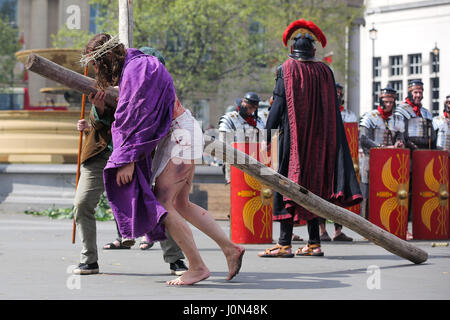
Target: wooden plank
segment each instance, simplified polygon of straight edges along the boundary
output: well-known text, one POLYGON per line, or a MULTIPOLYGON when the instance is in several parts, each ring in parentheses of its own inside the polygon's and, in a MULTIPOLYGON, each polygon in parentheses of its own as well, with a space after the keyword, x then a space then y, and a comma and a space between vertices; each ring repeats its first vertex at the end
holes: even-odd
MULTIPOLYGON (((30 54, 27 59, 25 66, 26 69, 36 73, 46 78, 62 84, 83 94, 89 95, 91 93, 95 94, 99 90, 96 87, 96 81, 90 77, 84 76, 78 73, 57 64, 36 54, 30 54)), ((115 108, 117 105, 118 90, 111 87, 106 90, 105 104, 110 107, 115 108)))
POLYGON ((329 202, 314 194, 305 188, 297 184, 242 152, 237 150, 221 141, 205 135, 206 146, 204 151, 212 154, 217 158, 227 162, 239 169, 255 177, 278 192, 291 199, 308 210, 321 217, 331 220, 344 226, 356 232, 376 244, 394 254, 418 264, 425 262, 428 258, 428 254, 421 249, 403 240, 371 223, 362 217, 329 202))

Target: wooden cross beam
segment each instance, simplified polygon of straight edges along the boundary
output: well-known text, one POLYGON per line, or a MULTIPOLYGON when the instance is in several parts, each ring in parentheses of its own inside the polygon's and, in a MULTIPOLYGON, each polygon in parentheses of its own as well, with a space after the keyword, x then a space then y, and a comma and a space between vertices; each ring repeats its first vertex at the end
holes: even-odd
POLYGON ((358 215, 346 209, 333 204, 323 199, 285 177, 241 151, 230 146, 221 141, 208 136, 204 134, 206 142, 205 153, 214 155, 217 158, 227 162, 246 173, 256 178, 269 187, 289 198, 306 209, 320 217, 328 219, 340 224, 356 232, 377 245, 380 246, 394 254, 418 264, 425 262, 428 258, 428 254, 423 250, 375 225, 358 215))
MULTIPOLYGON (((80 74, 57 64, 43 57, 36 54, 30 54, 25 64, 25 68, 42 76, 49 79, 62 84, 83 94, 89 95, 90 93, 97 94, 98 89, 95 84, 95 80, 89 77, 80 74)), ((107 106, 115 109, 117 105, 116 99, 119 95, 117 89, 111 88, 107 88, 106 93, 105 102, 107 106)))

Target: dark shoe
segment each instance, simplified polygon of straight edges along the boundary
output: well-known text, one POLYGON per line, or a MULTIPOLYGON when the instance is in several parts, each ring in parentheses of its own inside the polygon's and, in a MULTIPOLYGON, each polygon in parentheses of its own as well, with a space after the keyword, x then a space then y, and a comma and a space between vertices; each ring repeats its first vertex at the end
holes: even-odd
POLYGON ((102 248, 105 250, 123 249, 130 249, 130 247, 128 246, 124 246, 121 241, 119 245, 117 245, 113 242, 107 244, 102 248))
POLYGON ((181 275, 188 270, 188 268, 185 264, 183 260, 179 259, 173 263, 170 263, 170 266, 171 274, 180 276, 181 275))
POLYGON ((77 268, 76 268, 71 272, 74 274, 85 275, 94 274, 98 274, 99 272, 99 267, 97 262, 89 264, 84 263, 80 263, 77 268))
POLYGON ((321 235, 320 236, 320 240, 325 242, 330 241, 331 241, 331 239, 326 231, 321 235))
POLYGON ((333 241, 336 241, 349 242, 353 241, 353 238, 346 236, 344 233, 340 233, 339 235, 333 238, 333 241))

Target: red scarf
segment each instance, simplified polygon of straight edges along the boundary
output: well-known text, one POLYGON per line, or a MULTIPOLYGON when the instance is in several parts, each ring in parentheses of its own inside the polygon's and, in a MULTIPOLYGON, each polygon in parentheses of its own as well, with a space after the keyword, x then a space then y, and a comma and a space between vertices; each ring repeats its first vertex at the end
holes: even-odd
POLYGON ((377 111, 378 110, 383 119, 386 120, 392 115, 392 109, 390 112, 386 112, 379 104, 377 111))
POLYGON ((444 111, 444 114, 445 118, 448 118, 448 113, 444 111))
POLYGON ((341 112, 345 110, 345 107, 342 105, 339 107, 340 111, 341 112))
MULTIPOLYGON (((248 116, 243 119, 251 126, 254 127, 256 127, 257 124, 255 119, 251 116, 246 115, 248 116)), ((238 105, 237 110, 239 112, 239 107, 238 105)), ((241 115, 241 116, 243 115, 239 113, 241 115)))
POLYGON ((420 117, 421 115, 420 108, 421 107, 414 104, 414 103, 409 100, 409 98, 406 98, 406 103, 410 105, 413 109, 416 115, 420 117))

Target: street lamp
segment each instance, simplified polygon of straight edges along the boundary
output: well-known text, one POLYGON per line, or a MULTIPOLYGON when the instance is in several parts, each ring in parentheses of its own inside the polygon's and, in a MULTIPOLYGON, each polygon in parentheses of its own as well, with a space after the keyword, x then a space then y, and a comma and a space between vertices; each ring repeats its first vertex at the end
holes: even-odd
POLYGON ((377 39, 377 34, 378 30, 374 27, 374 23, 373 22, 372 27, 369 31, 369 35, 371 40, 373 41, 377 39))
POLYGON ((377 34, 378 30, 375 28, 374 23, 372 23, 372 27, 369 31, 369 36, 372 41, 372 100, 373 98, 372 104, 372 108, 376 107, 375 106, 376 101, 375 96, 375 41, 377 38, 377 34))
POLYGON ((439 71, 439 54, 440 50, 437 46, 437 44, 435 41, 435 45, 431 52, 432 60, 432 70, 430 71, 434 72, 434 78, 431 79, 432 89, 432 109, 433 115, 438 115, 439 113, 439 79, 437 74, 439 71))
POLYGON ((437 44, 435 41, 435 46, 432 50, 433 53, 435 57, 439 55, 440 50, 437 46, 437 44))

